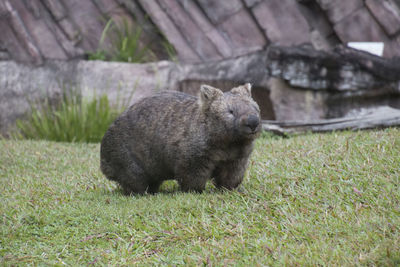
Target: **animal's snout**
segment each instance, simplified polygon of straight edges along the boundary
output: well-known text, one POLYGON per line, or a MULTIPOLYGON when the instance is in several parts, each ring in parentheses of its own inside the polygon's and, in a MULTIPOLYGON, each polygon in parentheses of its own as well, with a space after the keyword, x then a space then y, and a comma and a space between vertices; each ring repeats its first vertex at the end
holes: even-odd
POLYGON ((260 122, 260 120, 258 116, 253 115, 249 115, 246 121, 246 126, 250 128, 252 131, 256 131, 255 130, 258 126, 260 122))

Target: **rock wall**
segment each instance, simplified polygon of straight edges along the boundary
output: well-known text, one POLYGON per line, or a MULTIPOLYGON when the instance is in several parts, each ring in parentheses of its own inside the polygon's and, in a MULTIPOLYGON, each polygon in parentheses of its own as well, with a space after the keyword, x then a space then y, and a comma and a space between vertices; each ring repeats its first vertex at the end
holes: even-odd
POLYGON ((292 120, 311 121, 319 119, 343 117, 350 113, 355 114, 363 109, 368 109, 383 106, 389 106, 400 109, 400 62, 396 59, 386 59, 353 49, 340 46, 329 52, 316 50, 307 44, 295 47, 288 47, 270 46, 267 54, 269 74, 273 77, 268 84, 271 91, 270 97, 277 120, 292 120))
POLYGON ((0 61, 0 118, 0 133, 5 134, 13 129, 16 120, 23 117, 30 111, 30 104, 47 98, 51 101, 56 101, 64 90, 78 89, 84 97, 92 97, 96 95, 107 94, 112 102, 122 98, 127 99, 132 103, 141 98, 161 90, 178 90, 196 95, 201 83, 205 83, 220 87, 225 90, 250 81, 255 85, 254 92, 257 97, 264 119, 274 119, 273 109, 269 100, 269 92, 267 88, 268 72, 266 68, 266 54, 264 50, 246 56, 223 60, 217 63, 187 64, 165 61, 143 64, 133 64, 114 62, 75 60, 68 61, 58 60, 46 61, 41 66, 29 65, 12 61, 0 61), (248 69, 248 73, 243 73, 243 68, 248 69))
POLYGON ((176 49, 180 62, 200 62, 213 61, 242 55, 261 50, 273 43, 287 46, 310 42, 316 49, 328 49, 338 44, 353 41, 379 41, 385 43, 384 57, 400 56, 400 0, 353 0, 349 1, 335 0, 234 0, 225 1, 205 0, 30 0, 0 0, 0 59, 9 59, 40 64, 49 59, 62 59, 83 58, 87 52, 92 52, 97 48, 102 31, 108 18, 127 18, 134 23, 140 24, 144 28, 143 42, 150 45, 160 60, 167 58, 162 46, 162 38, 158 31, 162 33, 176 49))
POLYGON ((196 95, 201 84, 206 83, 225 90, 250 81, 253 85, 252 95, 260 106, 263 120, 291 120, 312 121, 317 119, 342 117, 349 113, 362 109, 386 105, 400 109, 400 62, 396 59, 386 59, 345 47, 339 47, 329 52, 316 50, 310 45, 301 45, 293 47, 284 47, 272 45, 267 50, 257 51, 247 55, 222 60, 218 62, 207 62, 194 64, 165 61, 143 64, 133 64, 112 62, 76 60, 70 61, 47 61, 39 66, 29 65, 12 61, 0 61, 0 106, 0 132, 6 132, 14 123, 16 119, 24 116, 29 110, 30 103, 39 99, 48 98, 56 100, 64 90, 75 88, 81 91, 83 96, 91 97, 95 95, 107 94, 112 102, 120 98, 130 99, 132 103, 143 97, 160 90, 177 90, 196 95))
POLYGON ((125 19, 134 25, 140 25, 143 30, 142 42, 149 45, 159 59, 168 58, 162 47, 162 37, 152 23, 146 19, 146 13, 135 1, 95 0, 0 0, 0 60, 8 60, 12 59, 21 62, 27 62, 39 65, 48 60, 63 60, 79 58, 85 58, 88 52, 93 52, 98 48, 101 35, 109 18, 119 20, 125 19))

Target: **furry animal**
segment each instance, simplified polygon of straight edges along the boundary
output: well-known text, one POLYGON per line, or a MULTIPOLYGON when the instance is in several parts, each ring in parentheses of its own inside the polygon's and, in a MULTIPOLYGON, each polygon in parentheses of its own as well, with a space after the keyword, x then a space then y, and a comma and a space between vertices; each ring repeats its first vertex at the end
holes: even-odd
POLYGON ((156 193, 164 180, 176 179, 182 191, 193 191, 200 192, 204 190, 207 180, 211 179, 217 187, 231 190, 236 188, 242 182, 249 157, 253 148, 253 142, 260 131, 260 111, 258 105, 251 97, 251 84, 245 84, 224 93, 219 89, 206 85, 201 85, 199 98, 181 92, 165 91, 143 99, 134 104, 116 119, 104 136, 101 145, 101 170, 108 179, 118 182, 126 194, 139 193, 156 193))

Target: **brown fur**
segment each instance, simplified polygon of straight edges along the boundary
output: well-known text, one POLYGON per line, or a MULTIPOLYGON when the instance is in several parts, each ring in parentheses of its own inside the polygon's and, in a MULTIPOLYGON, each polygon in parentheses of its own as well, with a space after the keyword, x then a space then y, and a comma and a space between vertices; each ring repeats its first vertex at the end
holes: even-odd
POLYGON ((195 191, 200 192, 204 190, 207 180, 211 178, 216 186, 228 189, 234 189, 242 182, 249 157, 253 147, 252 143, 260 131, 260 121, 259 106, 251 99, 251 84, 245 84, 225 93, 218 89, 202 84, 199 98, 179 92, 166 91, 141 100, 133 105, 118 118, 110 127, 104 136, 101 145, 101 170, 107 178, 118 182, 126 193, 156 193, 164 180, 176 179, 183 191, 195 191))

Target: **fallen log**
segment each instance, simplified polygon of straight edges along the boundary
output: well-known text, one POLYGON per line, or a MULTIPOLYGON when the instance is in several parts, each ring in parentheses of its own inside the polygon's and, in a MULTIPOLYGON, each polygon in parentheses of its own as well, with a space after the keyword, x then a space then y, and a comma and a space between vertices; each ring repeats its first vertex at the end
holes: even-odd
POLYGON ((332 119, 326 119, 311 121, 284 121, 262 120, 262 127, 264 131, 269 131, 281 135, 311 132, 324 132, 344 130, 356 130, 391 127, 400 125, 400 110, 386 106, 385 106, 361 112, 357 115, 332 119))

